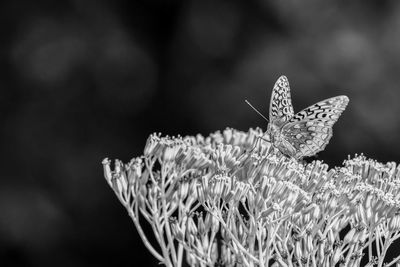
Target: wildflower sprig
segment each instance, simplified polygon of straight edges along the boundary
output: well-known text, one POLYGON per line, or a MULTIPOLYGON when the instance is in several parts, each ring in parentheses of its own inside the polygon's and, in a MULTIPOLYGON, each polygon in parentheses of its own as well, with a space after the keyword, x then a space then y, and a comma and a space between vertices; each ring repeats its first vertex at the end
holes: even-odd
POLYGON ((360 266, 364 255, 368 258, 369 265, 391 266, 400 260, 400 256, 385 263, 385 256, 390 246, 400 235, 400 167, 392 162, 384 164, 368 159, 363 155, 347 159, 341 167, 332 168, 320 161, 305 163, 286 157, 269 142, 257 140, 262 134, 261 129, 250 129, 247 133, 228 128, 222 132, 217 132, 208 136, 170 137, 152 133, 147 141, 143 156, 133 159, 127 165, 116 159, 113 164, 108 158, 103 161, 105 178, 132 219, 146 247, 165 266, 182 266, 183 260, 192 266, 336 266, 360 266), (152 228, 157 245, 150 243, 142 227, 147 222, 152 228))

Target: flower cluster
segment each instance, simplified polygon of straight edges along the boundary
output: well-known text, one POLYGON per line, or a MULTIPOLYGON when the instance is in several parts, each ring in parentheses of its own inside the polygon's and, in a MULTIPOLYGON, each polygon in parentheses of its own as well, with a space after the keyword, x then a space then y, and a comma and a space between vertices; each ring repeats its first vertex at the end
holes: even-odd
POLYGON ((392 162, 384 164, 368 159, 362 155, 345 161, 342 167, 332 168, 320 161, 306 163, 287 158, 269 143, 258 138, 264 133, 259 129, 250 129, 247 133, 228 128, 222 132, 217 132, 206 138, 200 135, 185 137, 163 137, 159 134, 154 134, 149 137, 142 157, 134 158, 126 165, 116 159, 112 167, 109 159, 103 161, 105 178, 129 213, 146 247, 165 266, 181 266, 184 259, 191 266, 362 266, 390 266, 396 264, 400 258, 386 259, 388 248, 400 235, 400 167, 392 162), (148 240, 141 225, 144 221, 151 226, 159 246, 154 247, 148 240))

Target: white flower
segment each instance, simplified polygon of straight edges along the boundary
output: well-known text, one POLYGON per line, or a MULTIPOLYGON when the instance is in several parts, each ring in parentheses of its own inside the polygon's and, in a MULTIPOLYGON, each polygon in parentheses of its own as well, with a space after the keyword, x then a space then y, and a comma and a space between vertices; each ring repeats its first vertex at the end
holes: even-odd
POLYGON ((339 263, 345 266, 360 266, 363 253, 367 247, 368 258, 382 261, 389 246, 400 234, 400 167, 392 162, 383 164, 362 155, 346 160, 342 167, 331 168, 320 161, 305 164, 284 156, 267 141, 257 139, 263 134, 260 129, 243 132, 229 128, 221 132, 216 132, 207 137, 199 135, 184 137, 163 137, 159 134, 152 134, 148 139, 142 157, 135 158, 127 165, 116 159, 113 170, 109 159, 103 161, 105 178, 133 220, 145 245, 155 257, 167 266, 180 266, 184 249, 188 264, 213 266, 217 263, 227 266, 246 266, 274 264, 274 266, 334 266, 339 263), (145 221, 152 226, 158 245, 153 247, 144 234, 140 224, 145 221), (378 253, 371 245, 376 243, 382 245, 378 253))

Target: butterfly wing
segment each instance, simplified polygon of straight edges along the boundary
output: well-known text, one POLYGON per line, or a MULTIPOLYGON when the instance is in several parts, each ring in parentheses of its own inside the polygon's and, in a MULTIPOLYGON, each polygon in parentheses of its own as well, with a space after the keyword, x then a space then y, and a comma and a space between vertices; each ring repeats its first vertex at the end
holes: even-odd
POLYGON ((281 132, 287 142, 295 148, 296 152, 293 156, 296 158, 300 158, 314 155, 324 149, 332 136, 332 128, 334 124, 345 109, 349 101, 348 96, 339 96, 331 98, 319 102, 295 114, 282 128, 281 132))
POLYGON ((292 104, 291 99, 290 89, 288 80, 286 76, 281 76, 276 82, 274 86, 270 102, 269 116, 270 122, 275 124, 280 125, 289 121, 293 117, 294 113, 292 104))

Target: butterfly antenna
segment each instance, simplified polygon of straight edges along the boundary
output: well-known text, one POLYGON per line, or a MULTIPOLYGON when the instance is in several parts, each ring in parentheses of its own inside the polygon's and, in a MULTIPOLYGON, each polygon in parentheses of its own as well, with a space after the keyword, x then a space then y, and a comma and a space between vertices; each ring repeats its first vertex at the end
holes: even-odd
POLYGON ((251 106, 250 102, 247 100, 244 101, 255 111, 263 118, 268 122, 269 120, 260 112, 252 105, 251 106))

